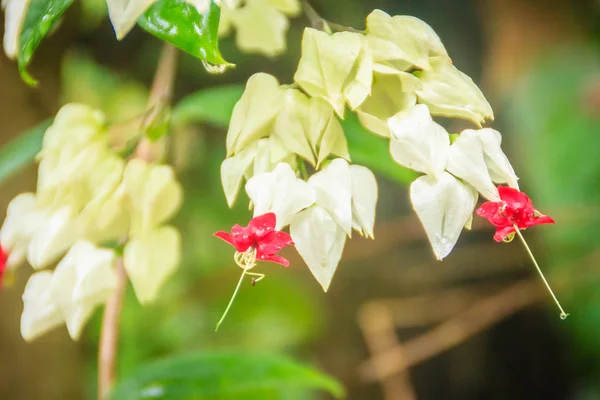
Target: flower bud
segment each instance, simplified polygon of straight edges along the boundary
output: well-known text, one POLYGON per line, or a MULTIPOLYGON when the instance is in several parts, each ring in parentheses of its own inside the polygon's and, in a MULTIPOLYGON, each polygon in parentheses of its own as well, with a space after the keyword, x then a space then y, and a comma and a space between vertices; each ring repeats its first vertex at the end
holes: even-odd
POLYGON ((20 47, 19 40, 29 5, 32 0, 2 0, 2 9, 4 10, 5 18, 5 30, 3 43, 5 53, 9 59, 15 59, 19 53, 20 47))
POLYGON ((432 68, 428 70, 420 71, 416 73, 422 84, 422 88, 417 90, 418 101, 428 106, 432 115, 467 119, 479 126, 487 119, 493 120, 494 116, 491 107, 480 90, 475 84, 472 79, 454 67, 448 59, 442 58, 430 59, 432 68))
POLYGON ((427 70, 431 68, 429 59, 436 56, 448 58, 447 53, 439 37, 429 25, 417 18, 409 16, 391 16, 380 10, 374 10, 367 18, 367 26, 366 41, 373 54, 374 62, 388 62, 400 71, 406 71, 411 68, 416 67, 420 69, 427 70))
POLYGON ((137 297, 141 304, 147 304, 154 300, 158 292, 165 282, 174 272, 180 262, 181 242, 179 232, 171 226, 165 226, 146 231, 132 238, 124 248, 124 266, 131 281, 137 297))
POLYGON ((177 181, 172 167, 165 165, 151 165, 140 159, 132 159, 126 165, 123 177, 123 184, 132 208, 131 213, 131 231, 134 235, 154 228, 170 219, 178 210, 182 202, 183 192, 181 186, 177 181))
POLYGON ((332 35, 310 28, 306 28, 303 35, 302 46, 302 55, 294 79, 310 96, 322 98, 328 102, 342 119, 344 115, 344 104, 348 102, 352 109, 357 108, 370 93, 372 80, 372 58, 369 49, 364 46, 362 35, 350 32, 339 32, 332 35))
POLYGON ((241 151, 252 142, 268 135, 270 126, 281 110, 283 102, 283 92, 279 86, 279 82, 272 76, 261 72, 250 77, 246 85, 245 91, 240 99, 235 105, 230 122, 226 140, 227 152, 227 156, 229 157, 241 151))

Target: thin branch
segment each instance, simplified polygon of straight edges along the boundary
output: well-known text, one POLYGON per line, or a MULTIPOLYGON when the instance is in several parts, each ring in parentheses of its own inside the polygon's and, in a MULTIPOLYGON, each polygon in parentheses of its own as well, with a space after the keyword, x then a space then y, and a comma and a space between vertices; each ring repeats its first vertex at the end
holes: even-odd
POLYGON ((118 261, 116 270, 117 276, 117 286, 114 292, 107 302, 103 317, 98 358, 98 399, 103 400, 107 399, 113 384, 115 377, 115 369, 119 335, 119 322, 122 302, 126 287, 127 279, 122 261, 118 261))
MULTIPOLYGON (((117 264, 116 271, 118 279, 118 285, 114 292, 107 302, 103 318, 98 357, 98 399, 103 400, 107 399, 116 377, 116 360, 118 351, 119 327, 120 314, 127 281, 127 277, 121 259, 117 264)), ((177 49, 169 44, 165 44, 162 49, 154 79, 150 92, 148 103, 149 111, 145 123, 152 122, 152 118, 164 107, 169 103, 172 95, 177 63, 177 49)), ((136 157, 146 160, 152 160, 155 154, 154 144, 145 138, 138 145, 136 151, 136 157)))

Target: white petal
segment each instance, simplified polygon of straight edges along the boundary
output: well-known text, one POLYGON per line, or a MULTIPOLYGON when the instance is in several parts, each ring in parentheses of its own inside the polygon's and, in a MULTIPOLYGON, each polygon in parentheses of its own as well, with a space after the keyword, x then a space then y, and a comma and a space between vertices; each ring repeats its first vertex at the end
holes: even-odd
POLYGON ((446 164, 450 142, 449 136, 443 127, 433 121, 426 105, 415 105, 409 112, 400 112, 388 120, 388 124, 391 131, 390 151, 395 161, 406 167, 438 177, 443 171, 446 164))
POLYGON ((330 213, 333 218, 348 235, 351 235, 352 225, 352 182, 350 170, 348 162, 339 158, 334 160, 321 171, 309 178, 308 182, 316 191, 316 204, 322 207, 330 213))
POLYGON ((61 311, 65 320, 71 338, 75 340, 79 338, 83 328, 96 308, 104 304, 117 286, 117 278, 113 268, 116 259, 114 251, 107 249, 99 249, 91 243, 86 241, 78 241, 71 248, 64 258, 60 261, 55 270, 49 290, 51 298, 61 311))
POLYGON ((290 225, 290 233, 296 248, 306 263, 313 275, 322 286, 324 291, 327 291, 342 255, 343 250, 346 239, 346 234, 323 207, 313 206, 299 213, 292 221, 290 225))
POLYGON ((30 193, 24 193, 15 197, 8 205, 6 218, 0 230, 0 242, 4 251, 9 252, 9 257, 7 261, 7 267, 12 269, 24 262, 31 239, 45 218, 41 211, 36 209, 36 199, 34 194, 30 193))
POLYGON ((246 191, 254 205, 254 217, 268 212, 272 212, 276 214, 276 218, 277 224, 276 229, 280 230, 289 223, 291 218, 301 210, 313 204, 316 199, 316 194, 314 189, 306 182, 296 177, 296 176, 289 164, 283 163, 279 163, 273 172, 257 174, 249 180, 246 185, 246 191))
POLYGON ((489 128, 485 128, 473 131, 463 131, 461 135, 467 134, 468 135, 473 134, 477 136, 483 145, 484 159, 492 180, 497 183, 506 183, 511 187, 518 189, 519 187, 517 182, 518 178, 515 173, 508 159, 501 148, 501 134, 496 130, 489 128))
POLYGON ((30 277, 24 290, 23 296, 24 308, 21 319, 21 333, 23 338, 29 342, 59 325, 64 321, 61 313, 57 306, 52 302, 48 291, 52 278, 52 272, 48 271, 36 272, 30 277))
POLYGON ((141 304, 147 304, 155 299, 160 289, 166 281, 174 272, 180 262, 181 242, 179 232, 171 226, 164 226, 143 233, 131 239, 124 248, 124 266, 131 281, 137 297, 141 304))
POLYGON ((32 267, 36 269, 46 268, 58 259, 77 239, 80 236, 81 230, 78 223, 69 207, 64 207, 53 213, 41 223, 29 244, 27 258, 32 267))
POLYGON ((237 197, 242 179, 244 175, 248 170, 254 159, 257 145, 256 143, 251 146, 245 148, 240 152, 231 157, 226 158, 221 165, 221 180, 229 207, 233 206, 237 197))
POLYGON ((444 173, 437 179, 430 176, 423 176, 415 180, 410 187, 410 196, 412 204, 424 227, 437 259, 441 260, 449 254, 457 241, 461 231, 465 225, 473 211, 476 199, 476 193, 473 189, 462 183, 448 173, 444 173))
POLYGON ((484 156, 483 144, 473 132, 465 131, 466 135, 460 134, 450 147, 450 153, 446 167, 449 172, 467 182, 480 192, 486 199, 493 201, 498 201, 499 197, 497 189, 493 183, 487 168, 484 156))
POLYGON ((350 168, 352 184, 352 207, 353 227, 367 237, 373 238, 373 229, 375 221, 376 206, 378 195, 378 189, 375 175, 366 167, 351 164, 350 168))
POLYGON ((118 40, 121 40, 134 26, 138 18, 142 15, 144 11, 158 0, 107 0, 108 11, 110 19, 115 31, 118 40))
POLYGON ((15 59, 18 54, 20 45, 19 41, 23 25, 27 12, 31 0, 8 0, 2 3, 5 15, 5 19, 4 50, 9 59, 15 59))

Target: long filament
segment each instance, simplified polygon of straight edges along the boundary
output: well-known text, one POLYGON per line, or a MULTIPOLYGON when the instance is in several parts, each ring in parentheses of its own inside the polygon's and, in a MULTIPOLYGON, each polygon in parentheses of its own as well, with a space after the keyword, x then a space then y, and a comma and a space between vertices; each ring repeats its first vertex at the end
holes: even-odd
POLYGON ((564 320, 569 316, 563 309, 561 305, 545 277, 534 256, 527 243, 521 233, 518 227, 515 224, 516 233, 519 237, 521 241, 528 253, 540 276, 560 311, 560 318, 564 320))

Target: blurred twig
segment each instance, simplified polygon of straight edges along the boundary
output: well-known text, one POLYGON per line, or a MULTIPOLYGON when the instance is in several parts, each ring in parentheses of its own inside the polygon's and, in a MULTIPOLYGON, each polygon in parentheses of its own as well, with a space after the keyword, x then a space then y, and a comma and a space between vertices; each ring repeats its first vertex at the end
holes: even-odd
MULTIPOLYGON (((482 298, 466 309, 450 317, 436 327, 422 335, 374 355, 372 359, 361 366, 359 372, 363 379, 370 381, 375 380, 386 380, 394 375, 435 356, 463 342, 472 336, 523 309, 545 299, 547 295, 540 284, 538 279, 528 279, 519 282, 493 295, 482 298)), ((557 273, 550 275, 552 281, 558 282, 557 289, 561 291, 568 287, 589 283, 591 278, 600 276, 595 267, 600 257, 600 250, 597 250, 573 267, 568 275, 557 273)), ((376 334, 381 335, 376 328, 364 327, 366 309, 358 317, 365 336, 376 334)), ((378 318, 387 316, 391 319, 390 312, 379 313, 378 318)), ((371 304, 369 309, 370 313, 378 310, 371 304)))

